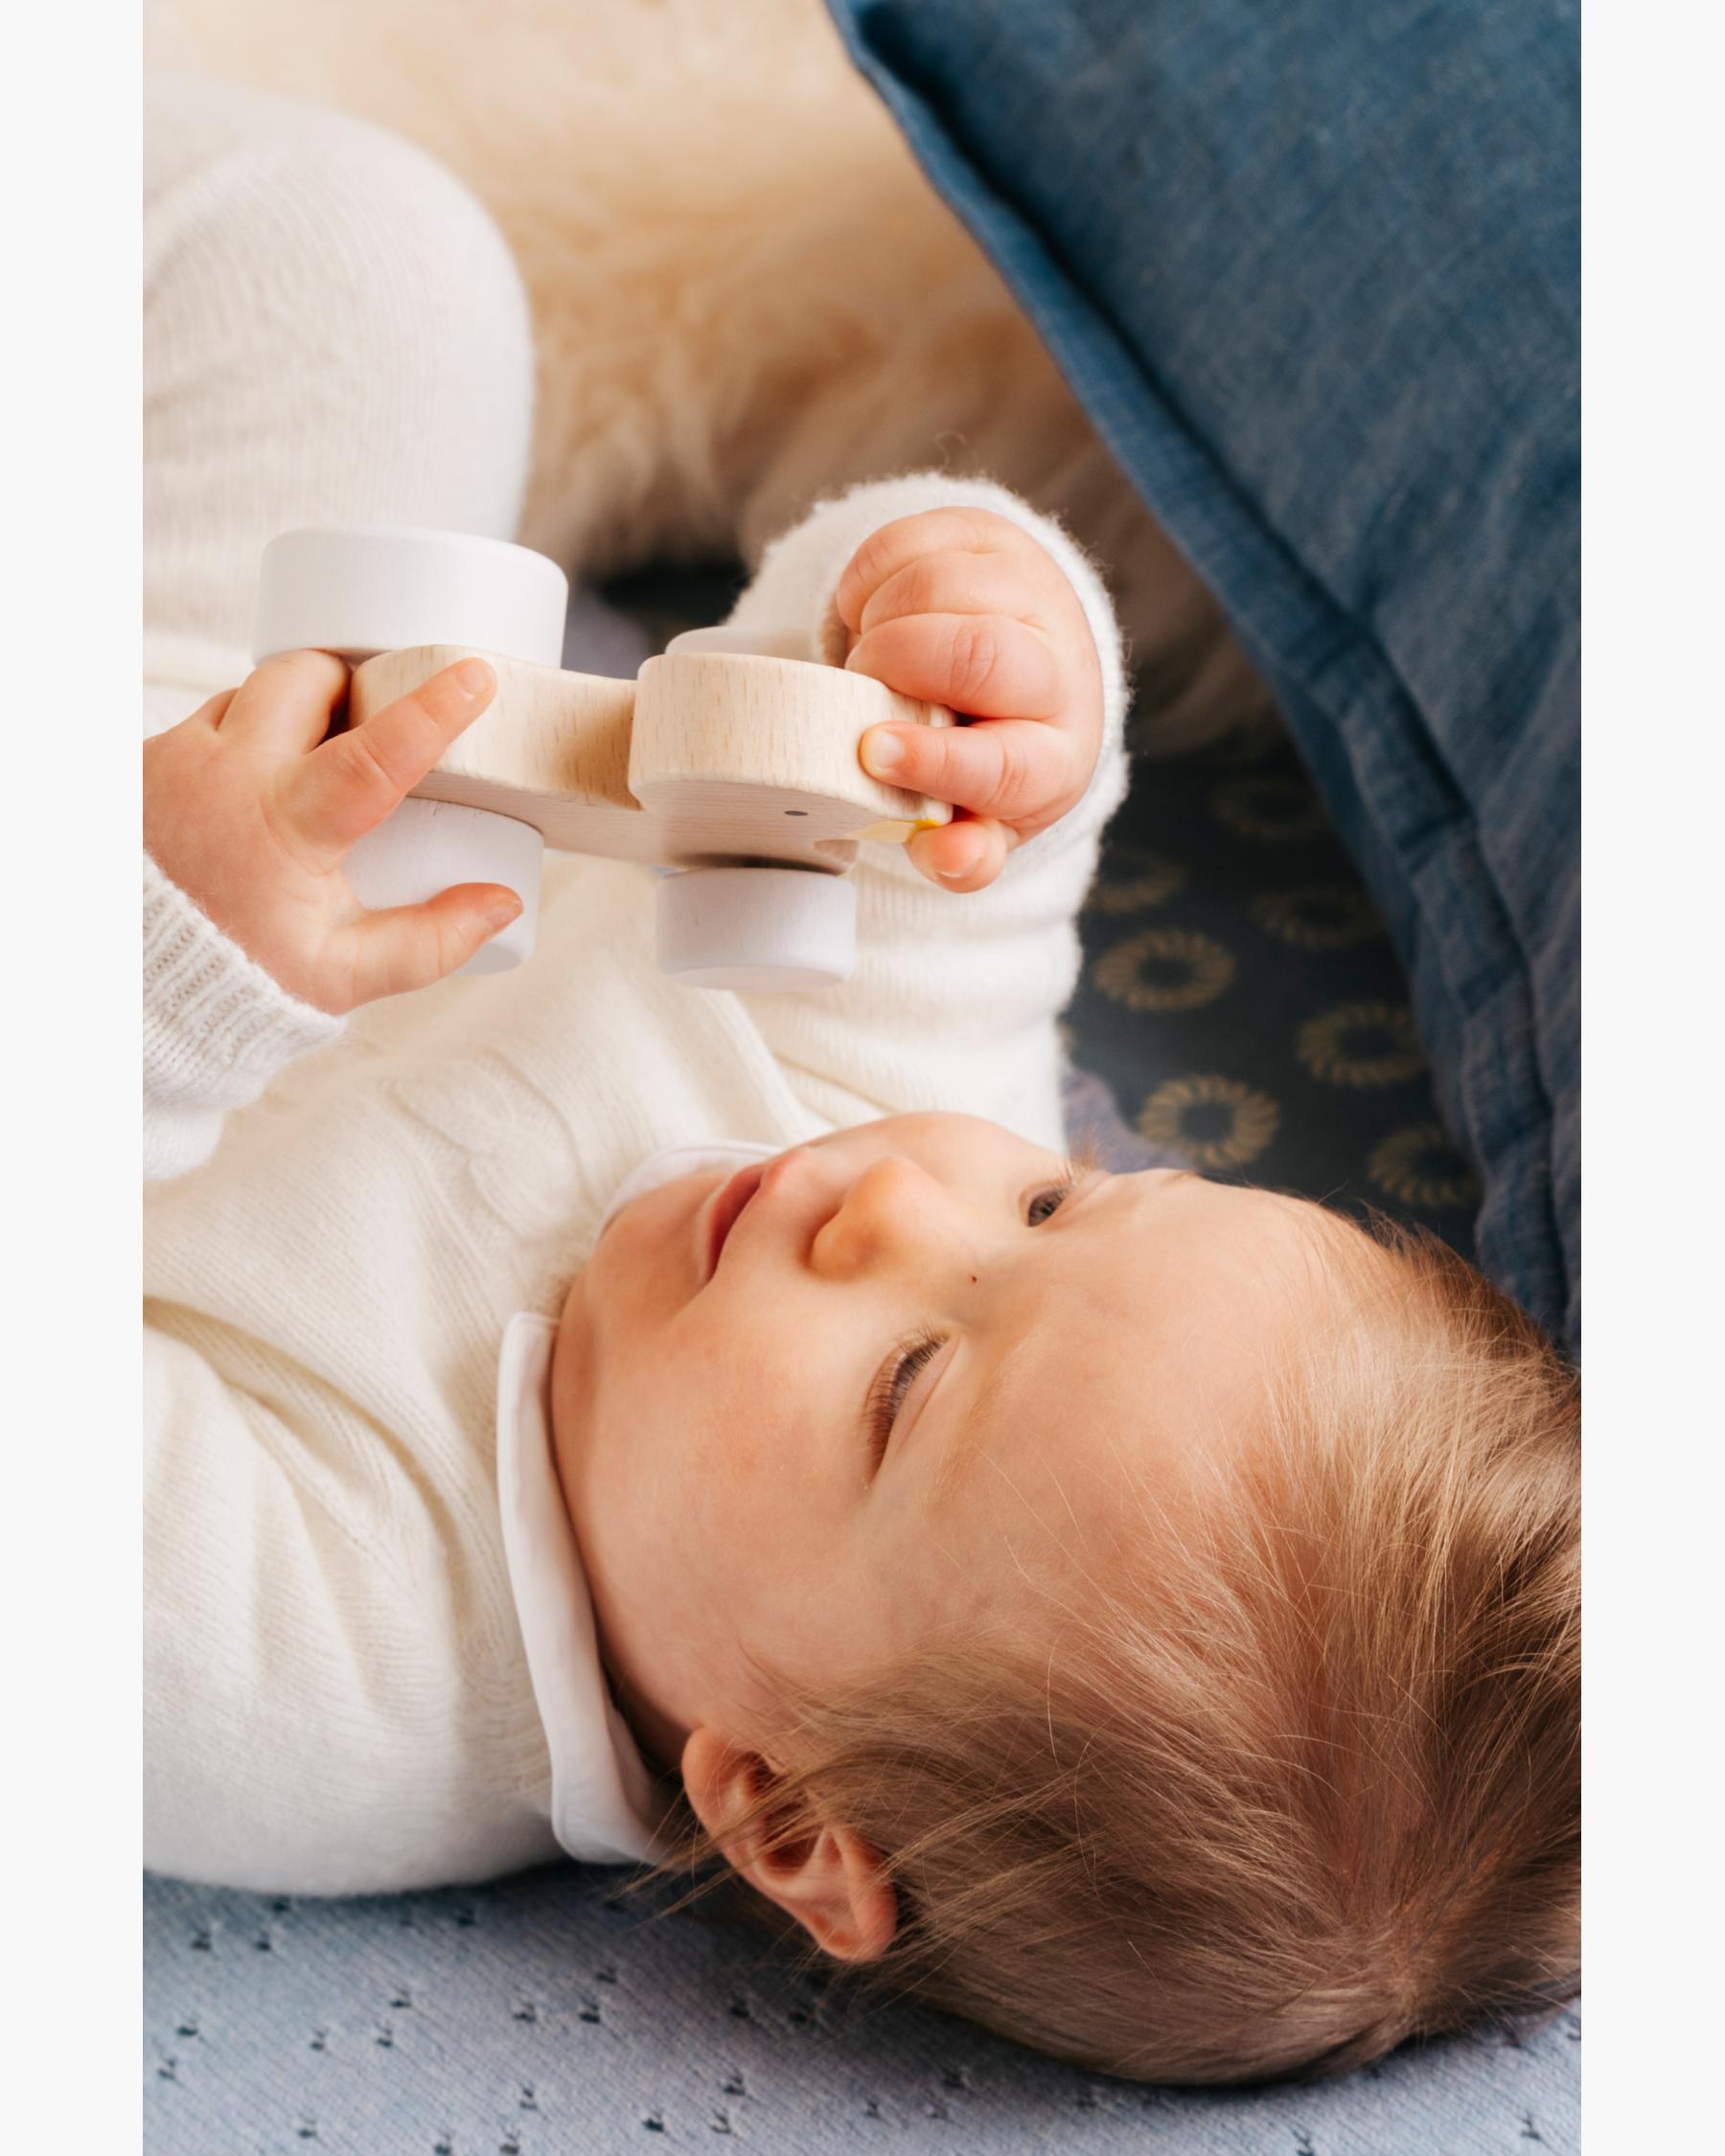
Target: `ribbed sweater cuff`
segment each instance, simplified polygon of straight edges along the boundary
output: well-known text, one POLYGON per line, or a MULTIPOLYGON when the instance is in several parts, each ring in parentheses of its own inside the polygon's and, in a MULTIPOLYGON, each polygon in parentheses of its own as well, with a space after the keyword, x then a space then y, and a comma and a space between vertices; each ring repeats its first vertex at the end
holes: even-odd
POLYGON ((190 896, 168 878, 146 853, 143 861, 143 1047, 146 1175, 181 1173, 212 1149, 223 1112, 252 1101, 287 1062, 337 1039, 345 1022, 293 998, 214 924, 190 896))

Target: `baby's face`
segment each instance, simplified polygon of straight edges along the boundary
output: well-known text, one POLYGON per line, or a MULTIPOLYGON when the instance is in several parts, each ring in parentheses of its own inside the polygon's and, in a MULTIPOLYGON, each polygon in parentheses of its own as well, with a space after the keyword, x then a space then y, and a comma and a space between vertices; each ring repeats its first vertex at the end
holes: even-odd
POLYGON ((1078 1171, 986 1121, 935 1114, 883 1119, 790 1151, 735 1176, 696 1174, 643 1196, 610 1222, 568 1297, 558 1336, 551 1390, 559 1470, 592 1590, 607 1663, 648 1746, 673 1766, 684 1733, 704 1723, 738 1740, 760 1737, 772 1722, 757 1663, 820 1686, 875 1673, 946 1628, 1008 1625, 1024 1636, 1127 1551, 1174 1531, 1214 1470, 1262 1424, 1265 1385, 1322 1299, 1328 1233, 1348 1233, 1304 1202, 1211 1184, 1190 1174, 1078 1171))

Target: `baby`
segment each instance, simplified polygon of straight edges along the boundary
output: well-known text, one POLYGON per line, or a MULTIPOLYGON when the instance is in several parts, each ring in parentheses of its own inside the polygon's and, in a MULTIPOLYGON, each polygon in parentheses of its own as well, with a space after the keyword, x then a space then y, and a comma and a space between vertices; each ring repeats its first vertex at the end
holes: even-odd
POLYGON ((478 207, 417 153, 330 116, 182 84, 152 134, 147 181, 146 745, 146 1861, 160 1870, 273 1892, 372 1892, 484 1878, 544 1860, 704 1862, 838 1963, 1070 2059, 1143 2079, 1228 2080, 1359 2064, 1412 2034, 1548 2007, 1575 1986, 1577 1898, 1577 1471, 1576 1385, 1524 1318, 1451 1253, 1296 1200, 1168 1173, 1116 1177, 1064 1156, 1057 1020, 1077 976, 1076 915, 1124 778, 1120 642, 1100 579, 1061 529, 997 487, 927 473, 841 492, 770 548, 732 620, 966 713, 970 726, 871 735, 867 762, 965 812, 907 849, 863 849, 857 975, 832 991, 767 998, 688 992, 656 972, 645 871, 569 856, 547 861, 535 958, 515 973, 441 984, 517 906, 492 885, 366 917, 340 863, 488 702, 490 669, 464 663, 345 734, 341 664, 301 652, 234 679, 261 540, 292 522, 383 521, 516 532, 530 436, 534 356, 518 279, 478 207))
MULTIPOLYGON (((1062 2055, 1125 2074, 1194 2080, 1343 2066, 1412 2034, 1560 1998, 1575 1971, 1576 1404, 1571 1381, 1525 1320, 1459 1259, 1296 1200, 1170 1172, 1110 1176, 1000 1123, 931 1110, 862 1120, 867 1095, 785 1145, 725 1142, 701 1082, 722 1035, 741 1050, 736 1128, 813 1068, 803 1046, 844 1028, 842 1063, 858 1090, 883 1086, 908 978, 924 969, 960 1032, 968 938, 988 939, 1059 930, 1041 1017, 1048 1032, 1068 978, 1070 915, 1027 933, 1044 839, 1090 794, 1092 831, 1118 791, 1118 658, 1095 579, 1056 529, 1003 497, 882 516, 938 480, 860 491, 781 541, 736 618, 781 620, 803 590, 813 642, 906 693, 978 716, 951 734, 889 729, 864 760, 970 812, 914 842, 915 868, 957 891, 1002 884, 993 912, 946 897, 951 937, 875 982, 904 869, 864 917, 862 988, 821 998, 738 1001, 651 985, 639 870, 570 862, 535 966, 284 1079, 201 1177, 163 1194, 153 1241, 182 1266, 213 1231, 199 1188, 263 1210, 263 1236, 223 1239, 276 1319, 221 1337, 184 1309, 163 1320, 204 1366, 167 1368, 157 1432, 191 1481, 229 1477, 203 1386, 282 1480, 287 1525, 258 1515, 258 1492, 208 1523, 247 1574, 241 1668, 179 1643, 150 1672, 167 1724, 150 1830, 156 1862, 272 1888, 368 1888, 470 1875, 542 1855, 716 1854, 830 1954, 1062 2055), (650 1082, 706 1136, 647 1153, 608 1204, 555 1319, 528 1312, 506 1330, 497 1410, 500 1527, 552 1786, 537 1802, 529 1732, 510 1725, 488 1525, 442 1483, 439 1434, 415 1405, 438 1388, 477 1461, 484 1426, 451 1308, 471 1301, 483 1253, 435 1250, 439 1205, 532 1188, 536 1146, 573 1103, 500 1089, 495 1064, 516 1027, 585 1026, 595 1062, 624 1045, 624 998, 646 998, 663 1057, 650 1082), (385 1098, 447 1141, 429 1192, 400 1136, 353 1247, 390 1292, 342 1277, 334 1314, 307 1281, 355 1204, 341 1127, 385 1098), (446 1632, 448 1699, 399 1704, 394 1661, 446 1632), (440 1120, 461 1092, 496 1091, 475 1162, 440 1120), (572 937, 600 976, 591 1012, 555 982, 572 937), (345 1788, 342 1711, 378 1716, 345 1788), (453 1762, 426 1729, 391 1744, 391 1720, 460 1724, 453 1762), (293 1598, 327 1595, 326 1664, 293 1598), (271 1731, 278 1682, 293 1694, 290 1727, 271 1731)), ((515 910, 483 886, 365 917, 339 871, 347 849, 489 700, 490 669, 470 662, 326 741, 345 671, 316 653, 259 669, 146 748, 146 834, 171 895, 304 1006, 304 1024, 451 972, 515 910)), ((159 1538, 152 1596, 180 1588, 159 1538)))

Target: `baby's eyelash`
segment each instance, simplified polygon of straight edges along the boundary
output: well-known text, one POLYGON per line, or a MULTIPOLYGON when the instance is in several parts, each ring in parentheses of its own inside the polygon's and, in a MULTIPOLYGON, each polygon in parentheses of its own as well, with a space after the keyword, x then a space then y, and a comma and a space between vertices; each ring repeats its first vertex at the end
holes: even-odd
POLYGON ((865 1408, 865 1428, 869 1436, 871 1475, 878 1470, 891 1435, 892 1430, 906 1395, 915 1377, 944 1342, 938 1335, 925 1335, 902 1347, 883 1364, 870 1387, 865 1408))
POLYGON ((1026 1207, 1027 1224, 1034 1227, 1052 1215, 1085 1179, 1101 1165, 1090 1149, 1081 1145, 1066 1162, 1056 1181, 1034 1191, 1026 1207), (1053 1201, 1046 1212, 1038 1216, 1035 1208, 1046 1198, 1053 1201))

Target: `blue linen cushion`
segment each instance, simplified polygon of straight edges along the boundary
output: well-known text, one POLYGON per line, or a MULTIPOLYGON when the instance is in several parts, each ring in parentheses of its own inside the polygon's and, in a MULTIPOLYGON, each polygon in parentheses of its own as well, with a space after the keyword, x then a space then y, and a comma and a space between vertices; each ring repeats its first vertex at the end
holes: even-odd
POLYGON ((828 0, 841 33, 933 182, 1001 269, 1129 478, 1219 599, 1268 683, 1396 939, 1450 1128, 1482 1171, 1479 1261, 1574 1350, 1578 1341, 1578 33, 1574 0, 1382 0, 1351 10, 1314 0, 828 0))

